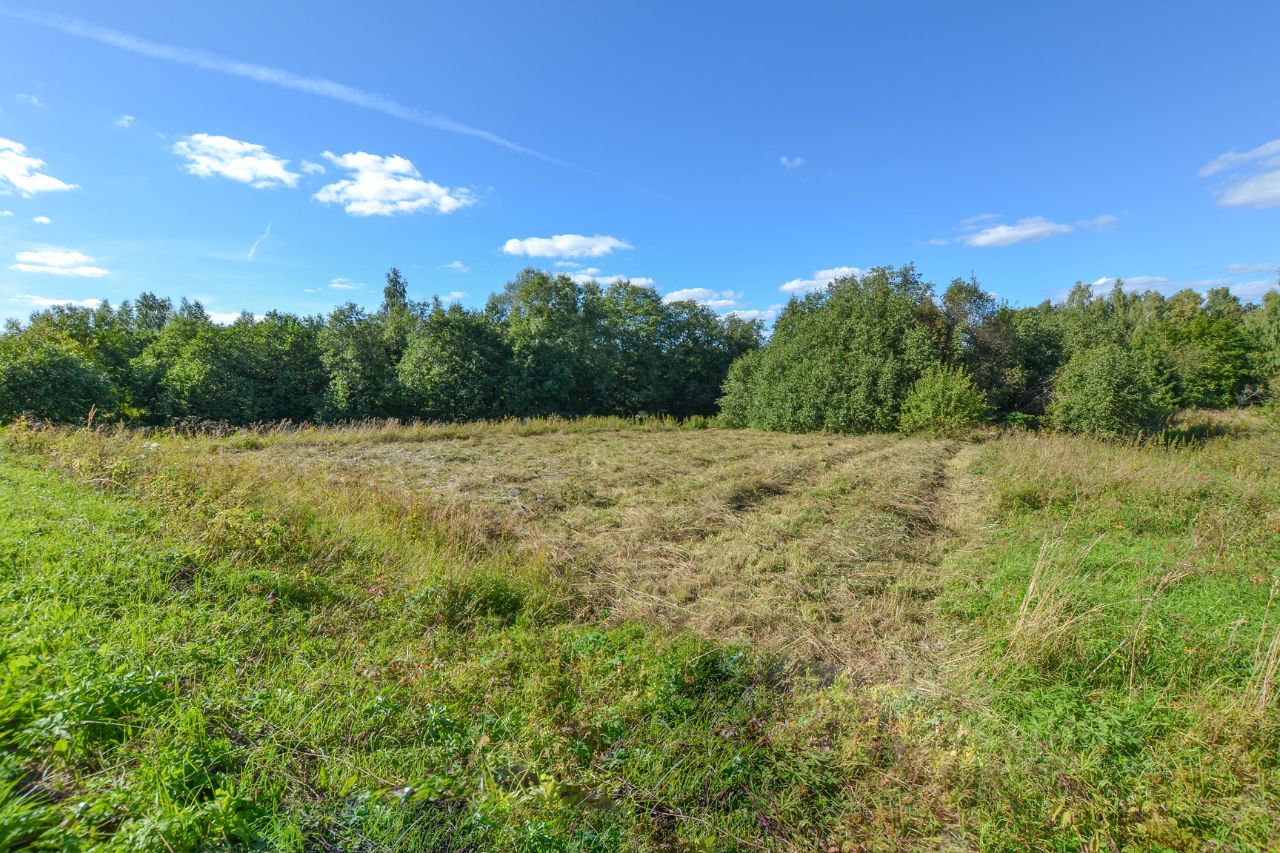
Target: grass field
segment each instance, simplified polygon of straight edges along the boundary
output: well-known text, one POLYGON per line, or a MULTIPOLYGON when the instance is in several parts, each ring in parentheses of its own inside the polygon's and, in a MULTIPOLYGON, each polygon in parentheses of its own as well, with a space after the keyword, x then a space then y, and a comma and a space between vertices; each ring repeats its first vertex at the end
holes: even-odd
POLYGON ((613 420, 248 431, 221 437, 8 428, 0 461, 0 846, 55 849, 496 850, 1266 849, 1280 844, 1280 430, 1254 413, 1186 416, 1163 440, 1120 445, 1049 433, 990 433, 965 442, 882 436, 787 435, 613 420))

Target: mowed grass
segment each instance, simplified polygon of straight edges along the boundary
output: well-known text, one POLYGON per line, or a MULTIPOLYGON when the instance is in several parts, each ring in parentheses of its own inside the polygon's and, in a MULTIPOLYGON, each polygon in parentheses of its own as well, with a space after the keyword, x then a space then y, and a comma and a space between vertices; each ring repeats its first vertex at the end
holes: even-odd
POLYGON ((847 437, 672 429, 443 436, 414 441, 326 442, 324 433, 285 435, 261 449, 241 451, 236 464, 289 466, 306 478, 338 484, 355 479, 405 500, 424 497, 452 516, 463 517, 490 539, 507 541, 566 572, 592 612, 613 622, 636 619, 690 629, 704 636, 767 649, 790 662, 823 661, 879 679, 897 678, 909 656, 902 648, 921 645, 922 603, 936 594, 939 495, 946 465, 958 444, 882 436, 847 437))
POLYGON ((459 850, 1263 849, 1280 843, 1280 600, 1280 435, 1260 417, 1244 414, 1186 420, 1181 434, 1127 447, 1050 434, 994 433, 974 442, 755 433, 597 419, 469 425, 247 431, 222 437, 9 429, 0 470, 0 743, 0 845, 120 849, 459 850))

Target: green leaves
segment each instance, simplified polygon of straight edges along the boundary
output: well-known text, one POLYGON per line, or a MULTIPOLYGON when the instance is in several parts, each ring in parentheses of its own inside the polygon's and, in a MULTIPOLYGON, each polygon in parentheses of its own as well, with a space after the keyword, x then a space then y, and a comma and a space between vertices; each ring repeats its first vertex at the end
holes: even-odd
POLYGON ((826 290, 789 303, 778 320, 772 340, 749 362, 732 370, 721 401, 728 423, 781 431, 886 432, 896 428, 900 406, 912 383, 926 370, 940 362, 933 324, 938 312, 931 300, 931 286, 921 280, 911 265, 901 269, 879 268, 860 277, 837 280, 826 290))
POLYGON ((1115 344, 1107 344, 1079 352, 1070 359, 1057 376, 1054 397, 1049 414, 1054 425, 1067 431, 1114 438, 1159 431, 1169 414, 1157 401, 1150 373, 1145 365, 1137 356, 1115 344))

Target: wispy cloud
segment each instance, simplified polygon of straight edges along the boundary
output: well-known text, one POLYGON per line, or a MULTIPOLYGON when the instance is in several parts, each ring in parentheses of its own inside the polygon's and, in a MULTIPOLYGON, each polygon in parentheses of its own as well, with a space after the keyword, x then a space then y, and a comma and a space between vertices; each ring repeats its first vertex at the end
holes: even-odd
POLYGON ((360 283, 346 278, 338 277, 333 279, 329 282, 328 287, 332 289, 349 291, 362 289, 364 285, 360 283))
POLYGON ((75 250, 63 249, 46 249, 42 250, 18 252, 15 257, 16 263, 10 265, 9 269, 26 273, 42 273, 65 276, 97 278, 108 275, 110 271, 98 266, 94 266, 94 258, 75 250))
POLYGON ((341 204, 349 215, 361 216, 407 214, 430 210, 446 214, 476 203, 477 198, 469 189, 445 187, 432 181, 423 180, 411 161, 399 156, 382 156, 361 152, 337 155, 327 151, 322 155, 336 166, 349 171, 350 177, 322 187, 313 197, 320 202, 341 204))
POLYGON ((1011 223, 997 222, 1003 216, 993 213, 985 213, 963 219, 956 225, 957 236, 933 238, 926 241, 929 246, 942 246, 955 243, 981 248, 1006 246, 1038 241, 1054 235, 1069 233, 1076 229, 1091 230, 1105 230, 1119 222, 1119 217, 1111 214, 1102 214, 1089 219, 1081 219, 1072 224, 1058 223, 1041 216, 1023 218, 1011 223))
POLYGON ((1261 273, 1270 273, 1275 274, 1280 272, 1280 263, 1257 263, 1253 264, 1245 263, 1230 264, 1225 270, 1228 275, 1247 275, 1261 273))
POLYGON ((1079 220, 1076 224, 1080 228, 1101 230, 1108 228, 1119 222, 1119 217, 1111 214, 1102 214, 1091 219, 1083 220, 1079 220))
POLYGON ((964 244, 975 247, 996 247, 1036 241, 1058 234, 1069 233, 1073 226, 1053 222, 1043 217, 1022 218, 1013 224, 1002 224, 985 227, 963 238, 964 244))
MULTIPOLYGON (((1220 277, 1195 279, 1173 278, 1168 276, 1143 274, 1126 277, 1105 276, 1092 281, 1089 285, 1096 291, 1110 290, 1120 280, 1124 289, 1130 291, 1154 291, 1167 295, 1188 289, 1201 292, 1211 289, 1225 287, 1240 298, 1249 299, 1258 297, 1276 285, 1275 279, 1264 279, 1242 282, 1220 277)), ((1057 293, 1058 298, 1065 297, 1066 291, 1057 293)))
POLYGON ((325 174, 327 170, 324 165, 304 159, 301 162, 300 167, 303 173, 312 175, 321 174, 325 174))
POLYGON ((113 121, 113 124, 118 127, 124 128, 128 128, 132 126, 135 120, 135 116, 125 114, 120 116, 113 121))
POLYGON ((0 15, 56 30, 68 35, 84 38, 134 53, 165 61, 194 67, 332 99, 423 126, 477 138, 513 151, 565 166, 571 165, 512 141, 490 131, 469 126, 446 116, 405 106, 390 98, 327 79, 303 75, 284 69, 227 58, 208 51, 161 44, 72 17, 0 8, 0 15))
POLYGON ((444 265, 444 268, 458 272, 465 273, 470 271, 469 267, 459 260, 456 260, 444 265))
POLYGON ((42 216, 35 216, 32 220, 34 223, 47 225, 52 223, 51 217, 40 215, 42 216))
POLYGON ((663 303, 670 303, 680 301, 693 301, 706 307, 720 310, 736 308, 743 296, 742 292, 729 290, 717 291, 705 288, 687 288, 670 292, 663 297, 663 303))
POLYGON ((793 279, 780 285, 778 289, 784 293, 801 294, 826 290, 832 282, 838 279, 853 276, 861 276, 864 271, 860 268, 849 266, 840 266, 816 271, 811 278, 803 279, 793 279))
POLYGON ((534 237, 519 239, 514 238, 507 240, 502 249, 505 254, 517 256, 552 258, 596 258, 610 255, 613 251, 633 248, 629 243, 616 237, 605 235, 588 236, 575 234, 560 234, 548 238, 534 237))
POLYGON ((21 93, 16 95, 16 99, 35 107, 44 107, 45 105, 37 95, 21 93))
POLYGON ((44 160, 27 155, 25 146, 13 140, 0 138, 0 194, 6 194, 6 184, 26 198, 41 192, 62 191, 78 189, 77 185, 65 182, 39 171, 47 165, 44 160))
POLYGON ((9 297, 10 302, 22 304, 35 308, 43 308, 59 306, 77 306, 94 309, 102 305, 102 300, 94 298, 77 299, 52 298, 33 294, 19 293, 9 297))
POLYGON ((783 155, 778 159, 783 168, 790 170, 796 169, 802 167, 806 162, 803 157, 791 157, 783 155))
POLYGON ((191 174, 203 177, 220 176, 258 188, 279 187, 296 187, 300 174, 288 170, 288 160, 271 155, 264 146, 235 139, 226 136, 197 133, 179 140, 172 148, 173 152, 186 159, 184 168, 191 174))
POLYGON ((737 317, 743 320, 758 320, 769 322, 775 319, 783 307, 779 304, 774 304, 765 309, 740 309, 728 312, 728 315, 737 317))
POLYGON ((592 281, 606 286, 624 281, 636 286, 646 287, 655 285, 655 280, 649 277, 612 274, 604 274, 597 268, 586 268, 568 275, 577 284, 585 284, 592 281))
POLYGON ((1235 172, 1244 174, 1234 178, 1225 186, 1216 191, 1219 206, 1267 207, 1280 205, 1280 138, 1244 152, 1229 151, 1215 158, 1200 169, 1198 175, 1203 178, 1226 172, 1235 172))
POLYGON ((452 291, 439 297, 442 302, 456 302, 468 298, 468 294, 466 292, 458 291, 452 291))
POLYGON ((254 258, 257 250, 262 242, 270 236, 272 224, 269 222, 264 231, 254 242, 248 251, 246 259, 251 262, 254 258))

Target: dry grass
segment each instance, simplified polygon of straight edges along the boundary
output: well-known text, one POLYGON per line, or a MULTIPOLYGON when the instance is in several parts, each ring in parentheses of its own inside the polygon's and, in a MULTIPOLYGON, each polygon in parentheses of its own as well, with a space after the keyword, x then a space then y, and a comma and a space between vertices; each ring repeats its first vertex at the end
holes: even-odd
POLYGON ((372 500, 423 498, 451 515, 468 517, 483 537, 538 551, 569 575, 596 610, 614 619, 655 619, 720 639, 751 643, 793 661, 818 662, 825 671, 845 670, 878 682, 907 679, 914 665, 930 648, 928 633, 938 554, 949 538, 941 524, 951 461, 959 445, 953 442, 883 436, 793 436, 745 431, 624 429, 524 430, 501 424, 491 427, 407 427, 396 441, 387 429, 309 431, 224 447, 242 462, 312 480, 362 484, 372 500))

